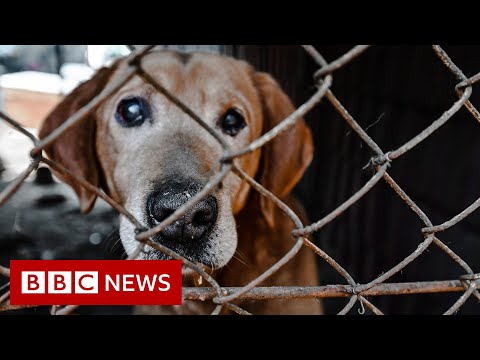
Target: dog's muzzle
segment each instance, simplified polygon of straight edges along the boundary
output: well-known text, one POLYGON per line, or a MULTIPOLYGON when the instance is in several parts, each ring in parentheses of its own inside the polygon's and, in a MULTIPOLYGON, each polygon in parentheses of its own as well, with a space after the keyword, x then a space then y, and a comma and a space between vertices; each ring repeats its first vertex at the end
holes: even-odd
MULTIPOLYGON (((201 248, 200 244, 206 241, 217 220, 218 213, 217 206, 217 202, 214 196, 210 195, 199 202, 182 217, 167 227, 156 237, 156 241, 175 249, 181 248, 185 251, 195 251, 201 248)), ((183 180, 175 179, 177 180, 163 182, 161 186, 148 196, 147 205, 148 222, 152 226, 157 225, 166 219, 178 209, 186 203, 197 193, 201 190, 201 186, 198 181, 187 179, 183 180)))

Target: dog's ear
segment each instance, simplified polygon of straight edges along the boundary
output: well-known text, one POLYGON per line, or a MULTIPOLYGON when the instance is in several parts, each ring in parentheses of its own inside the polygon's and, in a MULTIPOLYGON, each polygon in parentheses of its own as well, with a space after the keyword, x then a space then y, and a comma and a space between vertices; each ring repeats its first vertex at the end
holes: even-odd
MULTIPOLYGON (((262 152, 262 167, 260 171, 260 183, 280 199, 288 195, 301 178, 304 172, 311 162, 313 155, 313 142, 311 132, 303 119, 298 119, 294 126, 288 129, 265 146, 262 152)), ((263 128, 263 134, 277 125, 294 112, 295 108, 289 98, 280 87, 278 83, 267 73, 257 72, 255 76, 255 83, 262 99, 264 123, 263 128)), ((274 203, 262 195, 261 200, 261 210, 269 226, 274 227, 274 203)))
MULTIPOLYGON (((101 174, 99 169, 95 146, 96 122, 94 114, 90 113, 78 123, 63 133, 49 146, 45 150, 50 159, 62 165, 76 175, 82 177, 95 186, 99 187, 101 174)), ((39 133, 40 139, 44 138, 57 128, 76 112, 88 103, 102 91, 116 66, 109 68, 102 68, 89 80, 81 84, 62 100, 45 119, 39 133)), ((55 175, 71 186, 78 196, 82 213, 87 213, 92 209, 97 197, 94 193, 86 189, 69 177, 54 171, 55 175)))

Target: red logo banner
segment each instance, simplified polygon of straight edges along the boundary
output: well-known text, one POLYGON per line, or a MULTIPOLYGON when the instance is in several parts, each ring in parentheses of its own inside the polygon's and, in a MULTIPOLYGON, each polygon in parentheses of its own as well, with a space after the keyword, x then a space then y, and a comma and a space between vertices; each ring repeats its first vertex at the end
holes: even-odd
POLYGON ((180 305, 182 301, 182 262, 177 260, 56 260, 11 260, 10 265, 10 304, 15 305, 180 305))

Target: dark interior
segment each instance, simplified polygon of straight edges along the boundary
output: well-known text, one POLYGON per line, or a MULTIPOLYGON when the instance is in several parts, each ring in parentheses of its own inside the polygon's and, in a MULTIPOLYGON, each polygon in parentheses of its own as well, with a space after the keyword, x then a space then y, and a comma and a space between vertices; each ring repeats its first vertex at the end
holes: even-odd
MULTIPOLYGON (((385 152, 396 149, 412 138, 448 110, 458 98, 455 93, 456 80, 450 71, 443 65, 429 46, 374 46, 334 74, 332 91, 358 122, 385 152)), ((412 150, 393 162, 388 172, 436 225, 447 221, 473 203, 480 195, 478 183, 480 172, 476 165, 477 151, 480 155, 480 123, 463 107, 452 119, 429 138, 412 150)), ((340 263, 360 283, 368 282, 394 266, 415 250, 423 239, 421 232, 422 222, 382 179, 374 189, 337 219, 315 234, 317 244, 340 263)), ((329 103, 325 100, 305 118, 313 131, 315 144, 315 156, 312 164, 296 190, 296 194, 302 199, 313 221, 320 219, 341 204, 366 183, 373 174, 372 168, 363 169, 373 154, 329 103)), ((298 106, 312 94, 313 76, 317 66, 299 46, 242 46, 234 47, 233 52, 275 75, 298 106)), ((408 282, 458 279, 465 271, 433 244, 423 255, 388 282, 408 282)), ((459 293, 387 296, 368 299, 384 312, 390 314, 439 314, 444 312, 460 297, 459 293)), ((480 269, 480 218, 478 212, 474 212, 462 222, 437 236, 468 263, 475 273, 480 269)), ((480 50, 471 46, 443 46, 446 51, 468 78, 480 71, 480 50)), ((319 269, 323 284, 345 283, 343 279, 320 258, 319 269)), ((328 61, 333 61, 353 46, 315 46, 328 61)), ((463 314, 480 314, 479 302, 472 296, 458 313, 463 314)), ((346 303, 344 299, 325 299, 326 311, 332 314, 340 310, 346 303)), ((471 103, 478 104, 480 98, 474 87, 471 103)))

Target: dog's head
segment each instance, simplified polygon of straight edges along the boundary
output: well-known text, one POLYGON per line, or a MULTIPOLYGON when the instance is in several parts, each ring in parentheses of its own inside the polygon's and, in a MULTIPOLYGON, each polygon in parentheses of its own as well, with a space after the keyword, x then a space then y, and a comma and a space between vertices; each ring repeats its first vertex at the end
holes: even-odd
MULTIPOLYGON (((68 130, 45 150, 50 158, 104 190, 147 227, 152 227, 161 222, 203 188, 213 173, 219 169, 219 160, 223 153, 221 145, 205 130, 151 85, 136 75, 78 125, 68 130)), ((233 150, 243 148, 279 123, 294 111, 293 104, 270 75, 256 71, 245 62, 222 56, 202 53, 184 54, 168 51, 153 51, 142 59, 142 68, 221 134, 233 150)), ((225 266, 234 255, 237 245, 237 234, 234 215, 241 211, 249 197, 250 185, 231 172, 218 188, 196 205, 182 218, 166 228, 153 239, 191 260, 215 268, 225 266)), ((302 120, 263 148, 238 159, 237 164, 280 198, 286 196, 299 180, 312 158, 312 140, 310 131, 302 120)), ((46 119, 40 131, 40 137, 44 138, 74 113, 100 93, 109 81, 114 81, 127 67, 125 59, 120 59, 112 67, 99 70, 93 78, 78 87, 60 103, 46 119)), ((120 237, 127 253, 131 254, 137 246, 134 226, 122 216, 120 224, 120 237)), ((82 211, 87 212, 93 207, 96 195, 70 179, 57 174, 74 189, 79 197, 82 211)), ((261 198, 260 210, 269 225, 273 227, 273 203, 261 198)), ((140 256, 144 259, 165 259, 164 254, 150 248, 140 256)))

